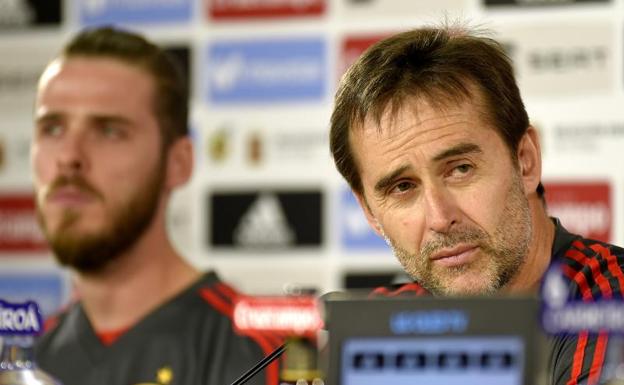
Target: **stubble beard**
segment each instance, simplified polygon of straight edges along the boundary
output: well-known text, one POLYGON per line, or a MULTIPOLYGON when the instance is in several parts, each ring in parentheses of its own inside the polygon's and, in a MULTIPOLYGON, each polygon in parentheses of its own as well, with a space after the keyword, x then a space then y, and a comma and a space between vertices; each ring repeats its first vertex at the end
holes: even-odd
POLYGON ((531 217, 527 199, 524 194, 519 176, 514 171, 514 179, 507 194, 508 198, 498 224, 494 233, 490 236, 482 229, 470 226, 458 228, 447 234, 440 234, 434 239, 426 243, 417 254, 413 254, 402 248, 384 234, 385 239, 408 274, 422 286, 434 295, 485 295, 497 292, 511 282, 517 275, 526 260, 532 235, 531 217), (481 255, 472 263, 456 267, 438 269, 430 258, 436 252, 443 248, 451 248, 459 243, 476 244, 481 255), (477 275, 475 279, 462 285, 453 284, 469 274, 477 275))
MULTIPOLYGON (((131 248, 145 232, 152 222, 157 212, 164 180, 164 169, 162 159, 149 177, 141 186, 137 192, 116 207, 110 209, 109 216, 109 222, 99 232, 86 234, 73 229, 74 225, 81 219, 82 214, 76 210, 68 209, 64 212, 57 230, 53 232, 49 228, 47 221, 40 204, 37 205, 37 216, 44 234, 58 262, 62 265, 73 269, 81 274, 91 274, 101 272, 114 261, 120 258, 124 252, 131 248)), ((73 178, 60 181, 58 185, 74 185, 80 188, 97 192, 81 178, 73 178)), ((105 199, 98 193, 99 199, 105 199)))

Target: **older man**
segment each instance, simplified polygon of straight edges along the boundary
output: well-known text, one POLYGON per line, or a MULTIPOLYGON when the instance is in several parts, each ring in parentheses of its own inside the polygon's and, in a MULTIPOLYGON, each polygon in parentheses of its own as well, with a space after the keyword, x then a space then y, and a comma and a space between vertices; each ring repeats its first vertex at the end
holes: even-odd
MULTIPOLYGON (((551 261, 563 264, 571 298, 622 297, 624 250, 568 233, 557 220, 548 216, 544 201, 544 189, 541 184, 541 154, 537 131, 530 124, 514 77, 511 63, 499 43, 479 33, 455 25, 421 28, 392 36, 371 47, 345 74, 337 92, 331 123, 330 143, 336 166, 350 185, 372 228, 387 240, 394 253, 414 282, 398 289, 402 293, 413 291, 444 295, 536 292, 551 261)), ((575 336, 563 336, 553 339, 550 382, 554 384, 599 383, 608 339, 606 334, 581 333, 575 336)), ((378 292, 387 294, 390 289, 382 288, 378 292)))

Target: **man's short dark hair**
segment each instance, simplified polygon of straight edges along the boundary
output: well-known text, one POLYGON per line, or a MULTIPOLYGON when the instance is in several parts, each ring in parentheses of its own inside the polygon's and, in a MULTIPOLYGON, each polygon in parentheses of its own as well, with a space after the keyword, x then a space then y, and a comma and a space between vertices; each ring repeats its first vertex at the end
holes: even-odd
MULTIPOLYGON (((343 77, 336 94, 334 111, 331 118, 330 147, 337 168, 355 192, 363 194, 363 188, 358 168, 349 139, 351 130, 362 125, 366 119, 371 119, 379 125, 382 117, 388 107, 392 113, 396 113, 406 100, 413 97, 425 100, 435 107, 450 106, 475 97, 475 86, 485 104, 486 118, 502 137, 514 159, 519 143, 529 126, 529 120, 514 77, 511 61, 500 44, 491 38, 476 32, 471 33, 463 27, 446 25, 439 27, 425 27, 397 34, 374 44, 353 64, 343 77)), ((544 191, 541 182, 536 192, 542 198, 544 191)))
POLYGON ((163 148, 166 148, 178 138, 189 134, 188 125, 188 86, 179 63, 167 52, 138 34, 107 26, 86 29, 77 34, 64 48, 62 52, 62 58, 82 57, 107 58, 118 60, 123 63, 136 67, 144 71, 153 78, 155 86, 154 104, 153 108, 162 134, 163 148))

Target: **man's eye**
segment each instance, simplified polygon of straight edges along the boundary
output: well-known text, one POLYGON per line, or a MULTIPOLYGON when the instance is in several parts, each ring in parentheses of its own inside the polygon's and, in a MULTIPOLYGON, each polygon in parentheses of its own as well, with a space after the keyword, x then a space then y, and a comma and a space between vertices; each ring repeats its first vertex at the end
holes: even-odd
POLYGON ((63 127, 59 124, 46 124, 42 126, 41 126, 39 130, 40 134, 44 136, 58 136, 62 133, 63 127))
POLYGON ((463 164, 458 166, 454 169, 461 173, 465 173, 469 172, 473 168, 471 165, 467 164, 463 164))
POLYGON ((123 133, 121 129, 117 127, 110 125, 102 125, 99 130, 102 135, 106 137, 113 138, 117 138, 121 137, 123 133))
POLYGON ((470 164, 460 164, 452 169, 450 172, 449 176, 460 177, 464 177, 470 174, 474 170, 474 166, 470 164))
POLYGON ((396 185, 395 186, 393 190, 396 192, 402 193, 407 191, 413 187, 413 184, 409 182, 401 182, 396 185))

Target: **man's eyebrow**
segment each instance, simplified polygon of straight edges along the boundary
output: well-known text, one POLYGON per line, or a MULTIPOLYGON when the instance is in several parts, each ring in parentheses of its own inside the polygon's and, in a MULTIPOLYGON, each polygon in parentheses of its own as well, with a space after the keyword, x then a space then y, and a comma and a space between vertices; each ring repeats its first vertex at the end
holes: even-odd
MULTIPOLYGON (((112 123, 125 124, 129 125, 133 123, 132 120, 122 116, 114 115, 99 114, 88 117, 88 119, 97 124, 112 123)), ((35 121, 36 123, 55 122, 63 119, 64 115, 59 112, 49 112, 36 117, 35 121)))
MULTIPOLYGON (((478 145, 471 143, 461 143, 443 151, 435 156, 432 160, 437 162, 450 157, 461 155, 483 153, 482 149, 478 145)), ((378 180, 374 187, 376 193, 382 192, 388 188, 396 179, 398 177, 412 167, 408 165, 403 165, 378 180)))
POLYGON ((374 190, 377 192, 381 192, 388 188, 394 181, 395 179, 407 170, 410 169, 410 165, 403 165, 380 179, 378 181, 375 185, 374 190))
POLYGON ((131 120, 125 117, 116 115, 93 115, 93 116, 89 118, 94 122, 99 124, 108 123, 131 124, 132 122, 131 120))
POLYGON ((52 113, 46 113, 39 115, 35 117, 35 123, 42 123, 47 122, 58 121, 62 119, 62 114, 54 112, 50 112, 52 113))
POLYGON ((437 162, 447 158, 460 155, 471 154, 478 154, 483 153, 482 149, 478 145, 471 143, 462 143, 445 150, 438 154, 433 158, 433 161, 437 162))

